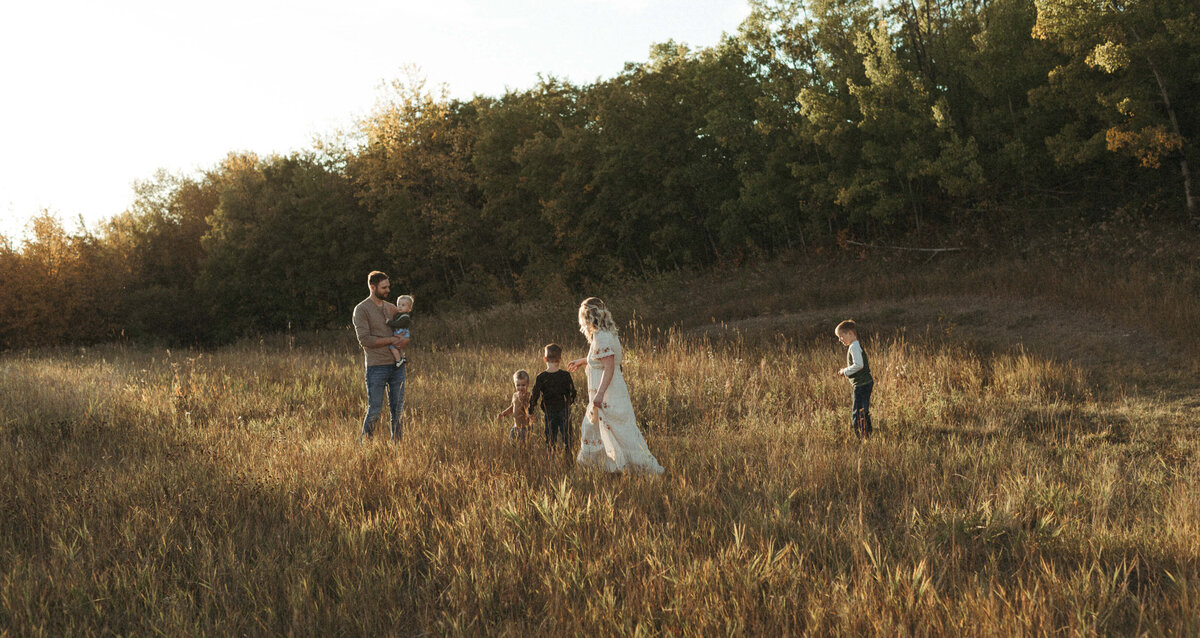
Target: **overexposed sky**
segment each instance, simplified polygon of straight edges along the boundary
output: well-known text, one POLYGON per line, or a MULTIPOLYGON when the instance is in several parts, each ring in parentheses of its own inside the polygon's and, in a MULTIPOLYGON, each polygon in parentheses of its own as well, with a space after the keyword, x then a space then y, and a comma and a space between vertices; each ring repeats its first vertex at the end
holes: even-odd
POLYGON ((351 125, 374 105, 381 82, 402 76, 405 65, 416 65, 432 85, 447 84, 452 96, 492 95, 533 86, 539 72, 583 83, 618 73, 626 61, 645 61, 651 44, 672 39, 698 48, 715 44, 723 32, 733 33, 750 10, 745 0, 444 0, 424 2, 368 0, 324 1, 210 0, 202 3, 167 0, 16 0, 0 4, 0 233, 18 239, 28 219, 44 207, 71 222, 81 215, 89 226, 124 210, 132 200, 131 182, 152 176, 156 169, 189 172, 215 165, 228 151, 285 152, 311 146, 313 136, 351 125))

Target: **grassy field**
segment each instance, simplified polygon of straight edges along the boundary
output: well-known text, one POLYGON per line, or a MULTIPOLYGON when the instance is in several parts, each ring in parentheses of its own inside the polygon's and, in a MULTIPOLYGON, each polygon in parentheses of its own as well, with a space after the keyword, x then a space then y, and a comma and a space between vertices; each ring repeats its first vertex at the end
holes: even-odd
POLYGON ((1200 382, 1189 330, 1200 321, 1188 279, 1165 281, 1133 269, 1105 281, 1102 268, 1081 269, 1073 283, 1039 281, 1039 270, 885 265, 821 271, 799 264, 781 263, 719 275, 675 275, 608 295, 624 333, 626 373, 650 448, 668 470, 663 477, 608 476, 577 470, 541 445, 513 446, 493 415, 503 408, 514 369, 537 370, 539 346, 554 339, 580 357, 585 343, 572 326, 574 303, 518 306, 425 321, 415 332, 405 442, 360 444, 356 437, 364 401, 360 355, 349 332, 273 336, 206 352, 112 346, 8 353, 0 357, 0 634, 11 635, 144 634, 185 635, 295 634, 964 635, 1200 635, 1200 382), (848 435, 849 386, 831 374, 846 356, 831 334, 834 323, 851 315, 862 323, 877 383, 873 406, 878 435, 862 444, 848 435), (1161 311, 1155 296, 1165 290, 1178 300, 1161 311))

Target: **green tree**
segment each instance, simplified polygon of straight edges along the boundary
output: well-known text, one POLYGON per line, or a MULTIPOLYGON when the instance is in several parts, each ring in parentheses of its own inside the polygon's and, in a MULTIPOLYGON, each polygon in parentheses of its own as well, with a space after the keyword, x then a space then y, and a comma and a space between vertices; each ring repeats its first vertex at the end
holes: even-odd
POLYGON ((814 120, 803 115, 800 97, 805 90, 814 90, 808 97, 814 102, 821 101, 822 111, 837 108, 836 85, 821 81, 822 74, 829 63, 817 44, 817 24, 804 0, 752 0, 750 14, 740 27, 738 39, 745 51, 749 73, 761 93, 755 100, 752 123, 762 148, 758 155, 762 165, 755 170, 750 163, 741 171, 743 204, 765 216, 773 216, 787 226, 789 221, 796 224, 795 235, 802 240, 806 230, 831 228, 842 211, 834 204, 835 192, 828 173, 833 169, 835 155, 827 151, 814 120))
POLYGON ((218 194, 210 175, 197 179, 159 171, 152 178, 135 183, 135 199, 129 209, 107 221, 102 228, 102 242, 110 253, 122 289, 116 303, 124 335, 135 338, 151 337, 186 343, 205 340, 212 321, 207 303, 198 294, 196 284, 204 257, 201 239, 209 230, 208 219, 217 208, 218 194))
POLYGON ((614 260, 617 268, 636 273, 707 263, 728 247, 723 242, 729 237, 735 245, 743 239, 732 230, 723 236, 727 219, 725 204, 738 198, 736 161, 722 147, 707 119, 711 102, 703 76, 704 60, 686 47, 670 42, 655 46, 649 63, 629 65, 618 77, 589 87, 583 101, 588 120, 580 137, 590 138, 595 160, 581 189, 588 195, 576 215, 586 243, 614 260))
POLYGON ((348 168, 363 206, 374 216, 374 225, 394 267, 393 288, 410 289, 434 305, 457 294, 459 301, 475 306, 510 298, 511 285, 502 279, 505 247, 498 245, 482 214, 483 200, 475 173, 473 158, 479 109, 486 107, 485 100, 463 103, 450 100, 444 90, 436 94, 427 90, 424 79, 413 76, 392 83, 373 113, 360 123, 364 144, 348 168))
POLYGON ((559 156, 553 149, 564 134, 578 129, 585 122, 579 110, 580 89, 553 78, 544 78, 532 90, 511 92, 480 107, 473 161, 482 198, 482 219, 491 229, 495 242, 507 249, 500 259, 505 265, 505 275, 521 296, 544 296, 548 294, 563 295, 576 273, 563 265, 564 257, 573 252, 563 228, 548 216, 554 209, 555 183, 567 162, 580 161, 559 156))
POLYGON ((317 154, 299 153, 283 157, 258 158, 252 154, 230 155, 213 174, 220 200, 210 219, 210 230, 201 241, 206 253, 198 281, 199 290, 211 303, 224 336, 292 328, 317 328, 344 324, 362 289, 357 285, 381 256, 375 246, 370 215, 360 207, 351 181, 317 154))
POLYGON ((1200 93, 1200 17, 1196 3, 1173 0, 1036 0, 1038 15, 1034 34, 1056 47, 1066 60, 1050 73, 1050 88, 1074 98, 1071 102, 1082 116, 1086 116, 1085 125, 1069 122, 1052 141, 1060 158, 1089 158, 1103 148, 1135 158, 1146 169, 1161 169, 1164 160, 1177 164, 1187 213, 1192 224, 1200 228, 1190 169, 1200 115, 1194 96, 1200 93))
POLYGON ((1062 125, 1056 114, 1044 112, 1030 104, 1029 92, 1043 83, 1055 62, 1054 54, 1032 37, 1031 31, 1036 19, 1036 7, 1028 0, 989 0, 960 20, 963 24, 950 64, 965 90, 948 94, 957 123, 978 143, 978 159, 990 190, 982 195, 995 201, 1033 203, 1042 185, 1064 182, 1069 177, 1052 161, 1043 141, 1062 125))

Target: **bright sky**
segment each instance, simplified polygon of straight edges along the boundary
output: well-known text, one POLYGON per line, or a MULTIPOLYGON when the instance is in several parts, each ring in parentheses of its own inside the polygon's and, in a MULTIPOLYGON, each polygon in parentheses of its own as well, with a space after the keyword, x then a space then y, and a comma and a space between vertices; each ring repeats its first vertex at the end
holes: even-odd
POLYGON ((672 39, 697 47, 715 45, 723 32, 733 33, 750 10, 745 0, 433 0, 421 2, 372 0, 315 1, 211 0, 202 3, 165 0, 21 0, 0 4, 0 233, 16 240, 30 217, 45 207, 69 222, 82 216, 89 226, 124 210, 132 200, 131 182, 152 176, 156 169, 189 172, 215 165, 228 151, 285 152, 311 146, 313 136, 347 126, 374 106, 381 81, 402 76, 402 67, 415 64, 432 85, 447 84, 453 96, 494 95, 535 85, 538 72, 584 83, 619 73, 626 61, 645 61, 651 44, 672 39))

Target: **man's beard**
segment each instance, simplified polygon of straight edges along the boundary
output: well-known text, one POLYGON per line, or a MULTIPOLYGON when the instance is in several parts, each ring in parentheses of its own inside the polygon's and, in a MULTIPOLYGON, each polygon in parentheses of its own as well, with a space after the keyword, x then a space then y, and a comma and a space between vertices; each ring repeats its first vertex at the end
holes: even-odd
POLYGON ((374 293, 374 296, 378 299, 382 301, 386 301, 387 297, 386 293, 380 293, 377 289, 374 293))

